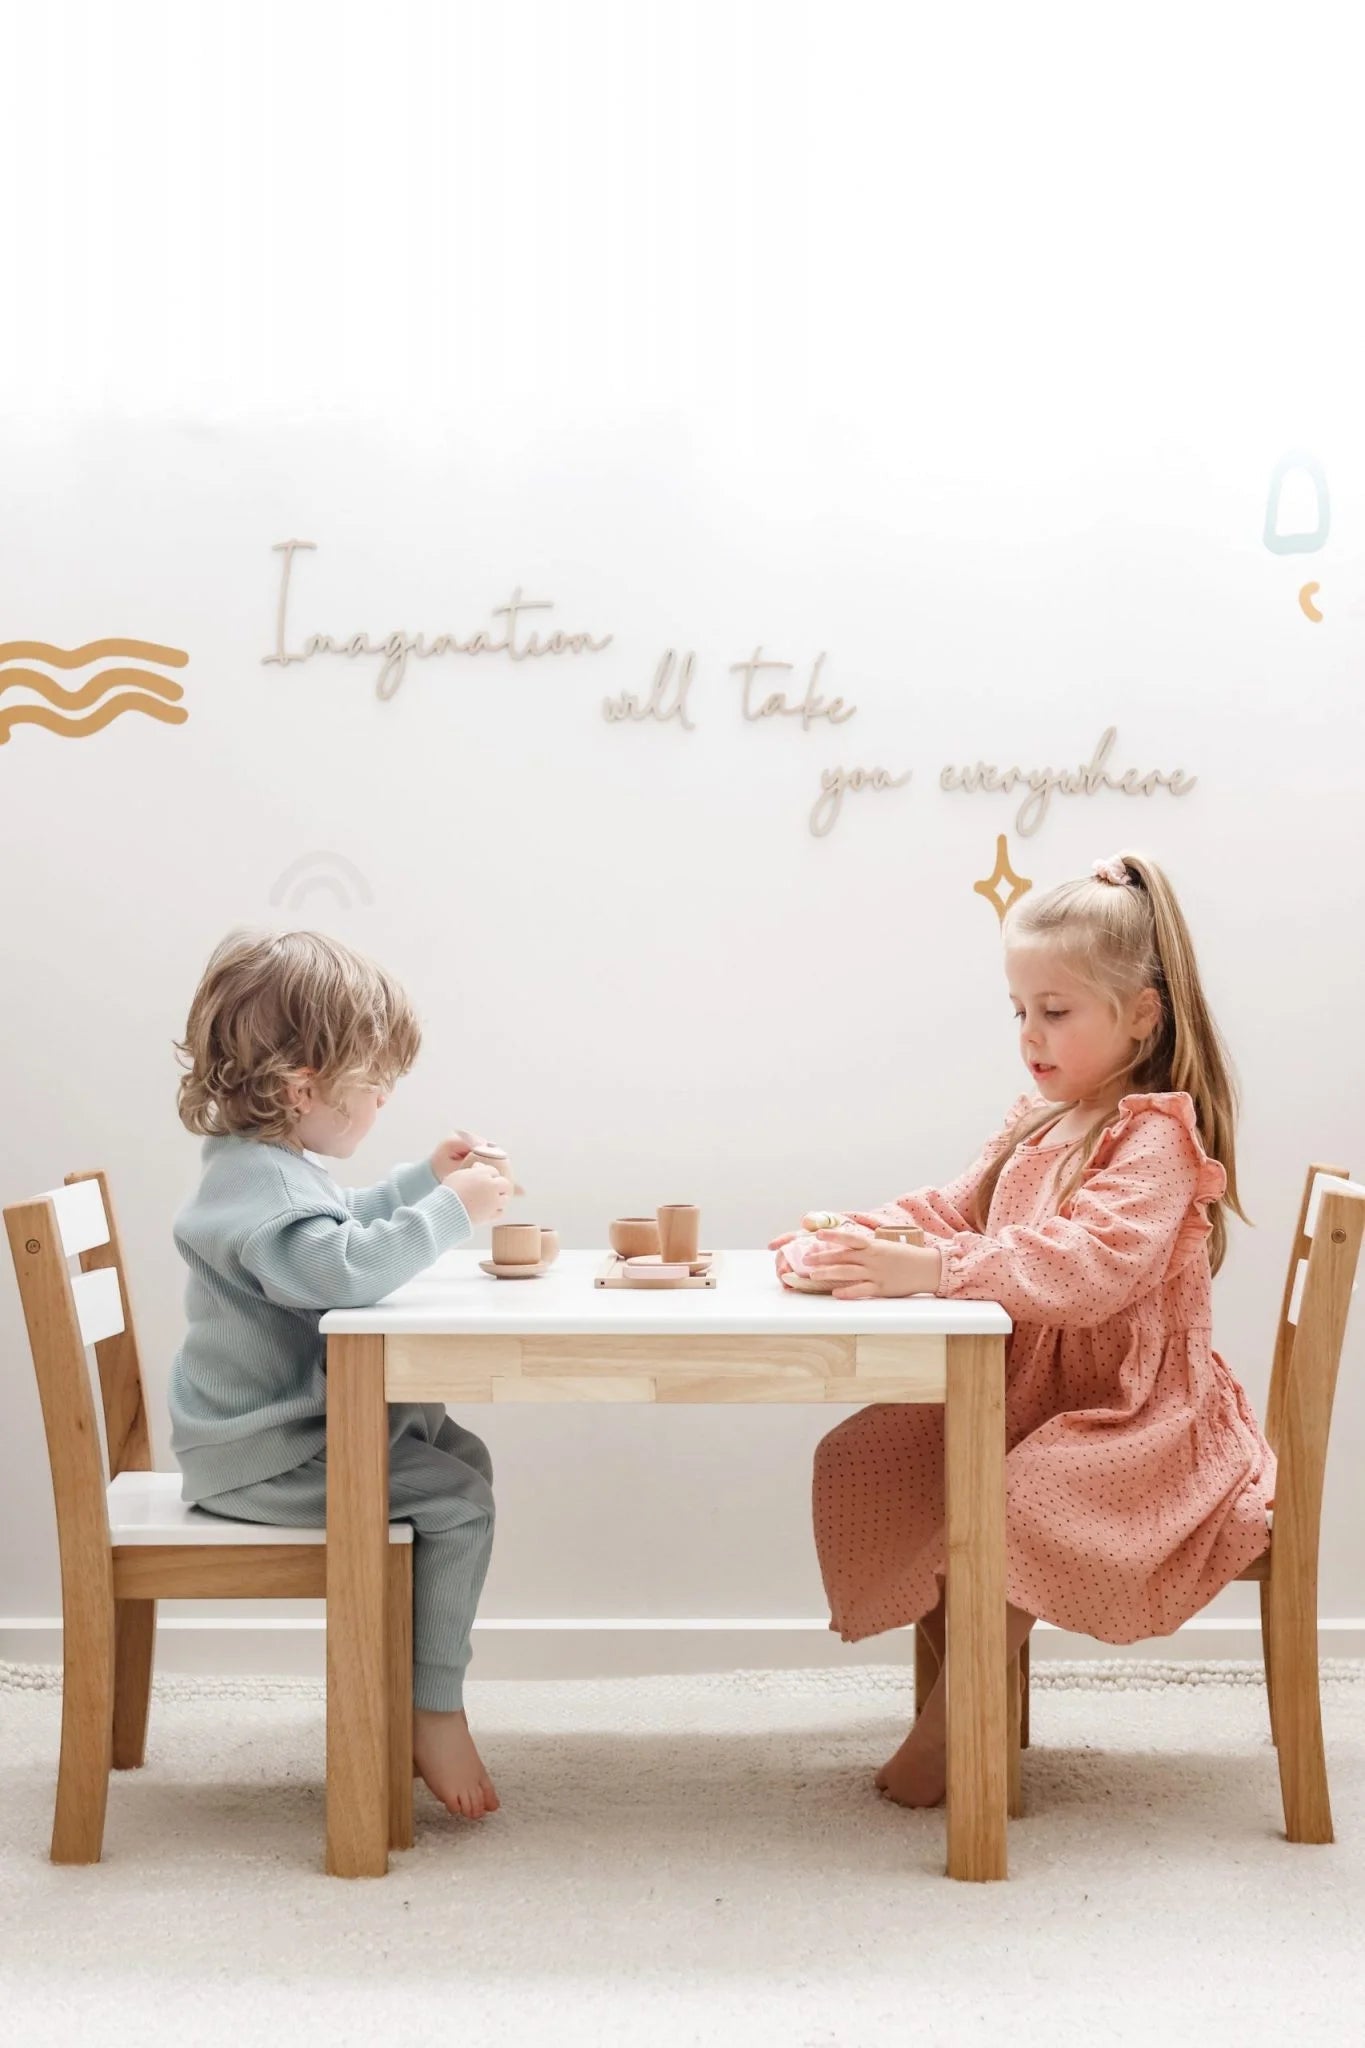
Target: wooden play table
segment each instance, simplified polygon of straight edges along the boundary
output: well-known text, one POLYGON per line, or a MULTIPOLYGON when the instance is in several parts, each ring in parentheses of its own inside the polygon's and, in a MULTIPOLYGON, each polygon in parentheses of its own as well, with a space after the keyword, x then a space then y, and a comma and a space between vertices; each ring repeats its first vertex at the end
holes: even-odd
POLYGON ((542 1279, 500 1282, 480 1273, 477 1252, 462 1249, 374 1307, 324 1314, 328 1380, 327 1629, 327 1869, 341 1876, 383 1875, 390 1838, 386 1687, 387 1401, 443 1402, 457 1412, 488 1402, 816 1403, 931 1402, 945 1406, 947 1528, 948 1754, 947 1867, 950 1877, 979 1880, 1006 1876, 1007 1763, 1004 1550, 1004 1354, 1011 1321, 997 1304, 920 1298, 849 1302, 787 1292, 778 1284, 770 1251, 718 1252, 715 1289, 643 1290, 594 1287, 604 1253, 568 1250, 542 1279))

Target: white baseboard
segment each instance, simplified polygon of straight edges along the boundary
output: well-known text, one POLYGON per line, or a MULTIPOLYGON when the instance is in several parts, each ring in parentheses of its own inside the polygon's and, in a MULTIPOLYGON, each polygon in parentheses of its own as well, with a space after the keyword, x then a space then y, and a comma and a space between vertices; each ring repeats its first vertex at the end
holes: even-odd
MULTIPOLYGON (((475 1623, 471 1678, 600 1678, 739 1670, 807 1668, 910 1662, 913 1648, 910 1630, 892 1631, 853 1646, 841 1644, 822 1620, 562 1619, 487 1620, 475 1623)), ((229 1676, 323 1676, 323 1619, 310 1617, 165 1617, 158 1620, 157 1667, 165 1673, 229 1676)), ((1125 1646, 1107 1645, 1040 1623, 1033 1636, 1036 1659, 1149 1659, 1163 1661, 1260 1658, 1260 1628, 1250 1619, 1198 1617, 1171 1636, 1125 1646)), ((61 1619, 0 1617, 0 1662, 55 1663, 61 1658, 61 1619)), ((1365 1618, 1323 1618, 1319 1624, 1322 1654, 1333 1657, 1365 1657, 1365 1618)))

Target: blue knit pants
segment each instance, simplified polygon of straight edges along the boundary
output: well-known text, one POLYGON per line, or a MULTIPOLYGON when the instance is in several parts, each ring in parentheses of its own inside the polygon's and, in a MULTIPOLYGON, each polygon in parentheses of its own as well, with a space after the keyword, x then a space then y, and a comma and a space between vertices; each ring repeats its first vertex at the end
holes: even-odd
MULTIPOLYGON (((452 1421, 440 1406, 404 1404, 390 1407, 390 1518, 413 1525, 414 1641, 414 1705, 425 1710, 452 1711, 462 1707, 464 1674, 470 1658, 470 1632, 491 1555, 494 1520, 491 1459, 482 1441, 452 1421)), ((325 1526, 326 1451, 318 1456, 282 1474, 199 1501, 200 1508, 228 1518, 285 1527, 325 1526)))

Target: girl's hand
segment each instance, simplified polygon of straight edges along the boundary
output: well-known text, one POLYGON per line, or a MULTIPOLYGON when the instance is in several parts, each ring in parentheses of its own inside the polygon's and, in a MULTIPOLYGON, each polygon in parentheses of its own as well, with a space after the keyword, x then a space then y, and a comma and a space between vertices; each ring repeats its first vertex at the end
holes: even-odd
POLYGON ((432 1171, 436 1178, 443 1181, 465 1161, 472 1150, 483 1145, 485 1141, 464 1130, 459 1130, 451 1137, 443 1141, 431 1155, 429 1163, 432 1171))
POLYGON ((898 1244, 887 1240, 868 1241, 859 1234, 837 1230, 821 1230, 817 1237, 831 1249, 812 1253, 807 1262, 810 1275, 834 1282, 833 1299, 858 1300, 878 1297, 895 1298, 936 1291, 942 1275, 942 1256, 936 1249, 898 1244))
POLYGON ((797 1232, 788 1232, 770 1241, 767 1247, 770 1250, 777 1251, 792 1241, 796 1236, 802 1234, 797 1232))
POLYGON ((500 1217, 513 1190, 511 1181, 484 1161, 447 1174, 443 1178, 444 1184, 456 1193, 473 1223, 478 1224, 495 1220, 500 1217))

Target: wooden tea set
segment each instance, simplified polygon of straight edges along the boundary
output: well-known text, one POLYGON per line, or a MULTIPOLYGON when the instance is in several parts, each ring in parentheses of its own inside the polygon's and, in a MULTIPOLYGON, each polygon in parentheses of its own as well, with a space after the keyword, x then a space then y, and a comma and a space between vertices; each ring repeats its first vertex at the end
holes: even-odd
POLYGON ((609 1225, 610 1255, 593 1282, 598 1287, 715 1288, 714 1253, 699 1250, 700 1210, 694 1205, 671 1204, 658 1207, 655 1218, 618 1218, 609 1225))
MULTIPOLYGON (((661 1204, 653 1217, 616 1218, 609 1226, 610 1255, 594 1277, 595 1288, 715 1288, 715 1253, 699 1250, 700 1210, 693 1204, 661 1204)), ((496 1279, 529 1279, 545 1275, 560 1254, 558 1232, 535 1224, 501 1223, 491 1227, 491 1258, 480 1261, 480 1270, 496 1279)), ((486 1144, 471 1150, 470 1157, 492 1165, 512 1183, 514 1195, 526 1192, 515 1180, 504 1149, 486 1144)), ((783 1269, 780 1283, 791 1291, 831 1293, 836 1282, 783 1269)), ((830 1211, 810 1211, 802 1220, 802 1232, 812 1234, 849 1225, 853 1218, 830 1211)), ((869 1234, 877 1239, 923 1246, 924 1231, 909 1224, 878 1226, 869 1234)))
MULTIPOLYGON (((593 1280, 597 1287, 714 1287, 713 1253, 698 1250, 700 1213, 696 1205, 674 1204, 660 1206, 654 1218, 622 1218, 610 1224, 611 1255, 593 1280)), ((491 1227, 491 1258, 480 1261, 480 1269, 494 1279, 528 1279, 543 1276, 555 1262, 561 1250, 557 1231, 541 1225, 502 1222, 491 1227)), ((500 1146, 486 1145, 472 1148, 468 1157, 492 1165, 512 1183, 514 1195, 526 1192, 515 1180, 506 1153, 500 1146)))

